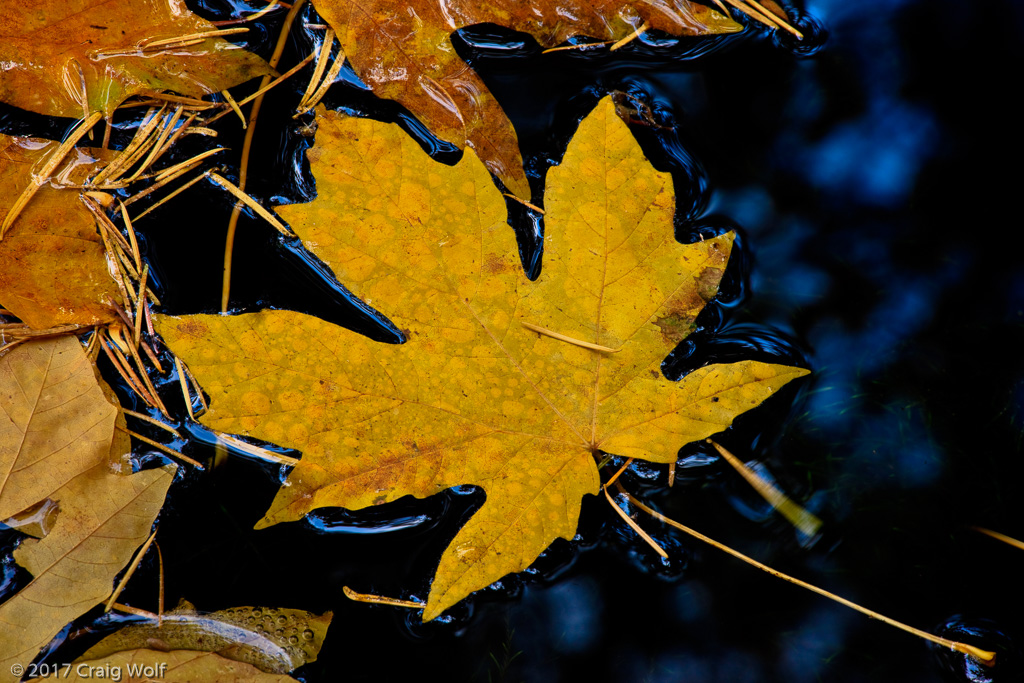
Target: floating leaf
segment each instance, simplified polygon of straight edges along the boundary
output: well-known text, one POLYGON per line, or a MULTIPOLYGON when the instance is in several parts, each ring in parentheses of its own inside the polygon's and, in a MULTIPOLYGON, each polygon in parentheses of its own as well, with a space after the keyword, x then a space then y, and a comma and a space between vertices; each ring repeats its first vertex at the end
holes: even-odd
POLYGON ((0 101, 37 113, 79 118, 96 110, 108 115, 128 97, 167 90, 194 97, 220 91, 272 71, 261 58, 219 37, 202 39, 189 37, 216 30, 215 26, 188 11, 183 0, 134 0, 126 3, 107 0, 34 0, 30 2, 6 3, 0 17, 0 101))
MULTIPOLYGON (((10 310, 31 327, 41 329, 67 324, 93 324, 112 321, 117 316, 108 305, 109 300, 120 301, 115 284, 109 274, 102 243, 93 218, 80 199, 78 190, 61 189, 49 183, 43 185, 0 240, 0 305, 10 310)), ((57 147, 57 142, 0 135, 0 219, 4 216, 31 181, 34 169, 57 147)), ((54 176, 62 182, 71 184, 80 183, 113 155, 103 150, 75 148, 54 176)))
POLYGON ((420 0, 399 4, 377 0, 315 0, 316 9, 335 30, 345 54, 362 80, 379 96, 400 102, 440 137, 462 148, 468 145, 513 193, 526 200, 530 195, 515 132, 510 121, 478 75, 457 55, 449 36, 458 29, 488 22, 532 35, 543 47, 553 47, 577 35, 615 42, 632 34, 643 25, 679 36, 733 33, 743 27, 709 7, 684 0, 543 0, 454 1, 420 0))
POLYGON ((221 657, 216 654, 184 650, 165 652, 146 649, 119 652, 104 658, 77 662, 67 669, 67 680, 73 681, 103 678, 115 680, 112 673, 116 671, 121 676, 119 680, 125 683, 159 681, 163 683, 282 683, 296 681, 289 676, 264 672, 248 664, 221 657))
POLYGON ((53 496, 60 488, 79 475, 109 463, 118 410, 107 398, 97 378, 95 369, 75 337, 60 337, 55 339, 25 343, 0 357, 0 521, 22 512, 53 496))
POLYGON ((411 495, 423 498, 455 485, 481 485, 488 497, 442 556, 423 617, 428 620, 470 593, 530 564, 555 538, 575 535, 582 495, 598 492, 597 458, 604 452, 664 463, 675 461, 680 446, 715 433, 806 370, 751 361, 702 367, 675 384, 661 374, 661 361, 692 329, 696 315, 716 293, 732 244, 732 234, 685 246, 673 239, 674 196, 671 175, 653 170, 607 98, 584 122, 548 181, 546 260, 542 276, 534 283, 521 275, 514 238, 505 225, 505 208, 482 163, 470 153, 454 168, 433 162, 394 125, 321 113, 317 143, 309 153, 320 196, 313 203, 279 208, 308 246, 359 296, 388 314, 409 341, 401 345, 381 344, 308 315, 283 311, 231 316, 160 317, 159 330, 174 352, 183 358, 211 396, 211 410, 201 420, 217 430, 248 435, 299 450, 304 454, 258 527, 298 519, 316 507, 335 506, 357 509, 411 495), (617 352, 595 351, 534 331, 539 328, 617 352))
POLYGON ((188 603, 183 601, 176 609, 164 614, 161 623, 152 622, 128 625, 99 642, 83 655, 82 659, 101 659, 113 653, 149 646, 152 641, 159 641, 170 650, 189 650, 215 652, 226 658, 244 662, 269 673, 286 673, 316 660, 332 617, 330 611, 320 616, 302 610, 253 607, 238 607, 201 615, 188 603))
POLYGON ((77 339, 64 337, 23 344, 0 357, 0 500, 1 518, 47 499, 58 506, 56 522, 42 540, 25 539, 15 551, 14 559, 34 576, 28 585, 0 606, 0 676, 7 680, 12 663, 26 664, 66 624, 96 605, 111 593, 113 579, 148 535, 173 476, 174 466, 126 476, 114 472, 112 465, 129 445, 122 435, 115 438, 116 409, 104 398, 105 393, 77 339))

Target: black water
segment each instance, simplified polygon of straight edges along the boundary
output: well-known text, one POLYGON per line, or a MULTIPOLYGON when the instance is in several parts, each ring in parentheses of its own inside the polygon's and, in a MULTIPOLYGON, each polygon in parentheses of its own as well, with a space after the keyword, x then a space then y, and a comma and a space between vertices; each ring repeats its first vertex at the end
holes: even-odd
MULTIPOLYGON (((277 469, 236 458, 207 475, 190 474, 173 487, 160 527, 169 605, 182 596, 205 610, 256 604, 336 612, 321 659, 298 673, 307 681, 408 680, 418 676, 457 681, 860 681, 1019 680, 1022 675, 1024 553, 970 531, 975 524, 1023 538, 1021 445, 1024 427, 1024 258, 1013 244, 1022 141, 1009 92, 1019 84, 1024 6, 1014 2, 966 3, 884 0, 857 3, 819 0, 805 6, 810 49, 751 30, 737 37, 685 41, 652 35, 615 54, 541 54, 529 40, 494 27, 477 27, 456 39, 457 49, 483 76, 517 127, 539 199, 543 171, 559 158, 576 123, 602 95, 614 90, 651 109, 657 126, 633 126, 654 165, 674 172, 680 208, 676 235, 684 241, 738 227, 741 243, 719 302, 701 317, 703 329, 679 348, 666 371, 679 373, 708 362, 757 357, 812 366, 813 377, 740 419, 721 441, 738 453, 757 458, 784 488, 826 520, 823 536, 808 544, 705 447, 683 449, 677 485, 669 491, 648 467, 626 474, 628 485, 672 516, 765 562, 913 625, 1001 650, 997 669, 986 669, 763 574, 675 532, 645 524, 673 558, 663 563, 599 501, 586 500, 577 542, 557 542, 530 571, 453 609, 446 623, 419 624, 412 613, 348 602, 341 586, 423 599, 440 552, 483 495, 464 489, 363 512, 319 511, 311 521, 252 531, 281 479, 277 469)), ((393 343, 387 325, 353 301, 315 260, 258 220, 243 219, 236 248, 232 306, 241 311, 272 307, 303 310, 393 343)), ((219 307, 222 242, 231 204, 213 188, 196 187, 187 202, 136 224, 167 312, 213 311, 219 307)), ((249 190, 268 202, 306 201, 316 193, 301 156, 309 142, 289 116, 302 75, 291 90, 264 103, 249 190)), ((397 106, 375 100, 349 72, 327 100, 334 107, 401 123, 443 161, 458 158, 397 106)), ((49 659, 72 658, 114 625, 93 612, 74 624, 49 659)), ((3 109, 0 130, 59 138, 67 124, 3 109)), ((520 212, 513 216, 525 265, 536 274, 541 226, 520 212)), ((147 559, 123 599, 152 609, 157 568, 147 559)), ((205 459, 212 451, 200 426, 190 426, 186 454, 205 459)), ((285 69, 314 45, 301 36, 288 47, 285 69)), ((268 53, 279 19, 266 21, 256 42, 268 53)), ((0 592, 25 580, 9 562, 4 564, 0 592)), ((231 8, 210 0, 192 6, 222 19, 231 8)), ((220 141, 240 150, 241 137, 224 124, 220 141)), ((173 384, 164 398, 178 415, 185 413, 173 384)))

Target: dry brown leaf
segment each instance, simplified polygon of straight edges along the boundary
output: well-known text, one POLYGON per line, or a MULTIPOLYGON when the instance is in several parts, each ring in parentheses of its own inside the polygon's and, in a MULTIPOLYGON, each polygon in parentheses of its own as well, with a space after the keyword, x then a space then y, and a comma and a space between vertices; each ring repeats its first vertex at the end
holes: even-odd
POLYGON ((36 0, 5 3, 0 18, 0 101, 41 114, 79 118, 96 110, 108 115, 128 97, 167 90, 194 97, 220 91, 272 71, 263 59, 221 38, 210 38, 194 44, 147 49, 146 43, 216 30, 215 26, 189 11, 182 0, 36 0))
POLYGON ((114 679, 110 672, 117 671, 121 674, 121 683, 151 683, 156 680, 162 683, 276 683, 295 682, 293 678, 283 674, 266 673, 246 663, 235 661, 210 653, 182 650, 163 652, 153 650, 140 649, 113 654, 104 658, 76 662, 67 669, 69 681, 92 680, 99 678, 114 679))
POLYGON ((42 540, 25 539, 14 553, 15 560, 34 576, 28 585, 0 606, 0 680, 9 680, 12 663, 26 664, 63 626, 103 600, 111 592, 113 579, 148 535, 173 477, 173 466, 127 476, 117 473, 129 444, 123 435, 114 436, 118 414, 77 339, 72 336, 23 343, 0 357, 0 519, 20 513, 45 500, 58 507, 56 522, 42 540))
POLYGON ((26 663, 68 623, 104 600, 112 591, 114 579, 149 535, 176 469, 172 465, 128 476, 112 473, 105 464, 79 475, 51 496, 60 507, 59 517, 53 530, 43 540, 25 539, 14 554, 15 560, 34 576, 30 583, 0 606, 0 680, 8 680, 11 664, 26 663))
POLYGON ((678 36, 737 32, 743 28, 726 16, 706 6, 684 0, 491 0, 415 0, 398 4, 387 0, 315 0, 314 6, 335 31, 344 51, 358 75, 378 96, 394 100, 405 106, 438 136, 460 147, 469 146, 485 164, 515 195, 528 200, 530 191, 523 168, 517 137, 510 121, 479 76, 458 56, 449 38, 456 30, 476 24, 491 23, 532 35, 543 47, 553 47, 575 36, 586 36, 601 40, 616 41, 630 35, 644 25, 678 36))
POLYGON ((332 617, 331 611, 319 616, 306 611, 280 608, 238 607, 205 614, 198 613, 191 604, 183 601, 175 609, 164 614, 161 623, 147 622, 128 625, 107 637, 88 650, 80 659, 100 659, 114 653, 146 647, 151 639, 158 639, 170 649, 215 652, 228 659, 244 662, 266 672, 283 674, 316 660, 332 617))
POLYGON ((95 368, 76 337, 60 337, 21 344, 0 357, 0 521, 22 512, 51 497, 63 486, 79 475, 109 462, 118 411, 106 397, 97 378, 95 368))
MULTIPOLYGON (((113 321, 117 317, 107 304, 109 300, 120 301, 115 284, 110 277, 102 243, 92 216, 82 203, 78 190, 58 189, 52 182, 43 185, 0 241, 0 303, 34 329, 44 329, 66 324, 88 325, 113 321)), ((42 139, 10 137, 0 134, 0 219, 5 215, 32 180, 33 172, 53 151, 59 143, 42 139)), ((75 148, 54 175, 55 182, 80 183, 110 159, 113 153, 94 149, 75 148)))

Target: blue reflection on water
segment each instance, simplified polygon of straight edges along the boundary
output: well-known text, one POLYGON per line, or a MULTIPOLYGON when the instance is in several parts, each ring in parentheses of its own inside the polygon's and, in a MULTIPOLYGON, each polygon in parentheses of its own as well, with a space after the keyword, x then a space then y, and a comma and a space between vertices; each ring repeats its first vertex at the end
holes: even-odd
POLYGON ((822 680, 829 660, 834 655, 843 647, 848 623, 854 615, 829 607, 823 606, 809 613, 795 631, 787 639, 785 648, 781 653, 777 664, 781 679, 794 683, 810 683, 822 680))
POLYGON ((556 584, 548 590, 549 623, 551 632, 556 635, 555 649, 564 654, 573 654, 586 651, 600 639, 602 631, 600 602, 596 586, 587 579, 573 581, 556 584))
POLYGON ((848 200, 858 200, 862 203, 893 207, 906 200, 922 165, 935 149, 939 128, 927 111, 879 97, 864 115, 849 123, 839 126, 815 146, 796 151, 789 150, 793 170, 802 171, 813 186, 821 190, 842 195, 848 200))

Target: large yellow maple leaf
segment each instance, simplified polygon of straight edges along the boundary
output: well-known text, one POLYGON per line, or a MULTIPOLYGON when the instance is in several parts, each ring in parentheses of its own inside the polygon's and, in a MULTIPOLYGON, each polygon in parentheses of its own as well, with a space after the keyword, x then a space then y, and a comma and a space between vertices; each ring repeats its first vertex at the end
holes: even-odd
POLYGON ((301 450, 304 454, 258 527, 294 520, 319 507, 361 508, 410 495, 425 497, 452 486, 471 484, 484 488, 486 501, 443 552, 423 617, 430 620, 466 595, 530 564, 555 538, 575 535, 582 496, 599 491, 597 458, 603 452, 663 463, 675 461, 680 446, 715 433, 806 370, 751 361, 705 366, 672 383, 660 371, 661 361, 692 328, 696 315, 716 293, 732 244, 732 234, 685 246, 673 238, 674 197, 671 175, 653 170, 608 98, 582 123, 561 164, 549 174, 544 272, 535 283, 523 276, 502 200, 479 159, 469 152, 454 168, 435 163, 394 125, 320 112, 316 146, 308 151, 320 196, 311 203, 278 209, 309 247, 359 296, 388 315, 408 339, 402 345, 382 344, 305 314, 278 311, 232 316, 160 317, 159 330, 173 351, 188 363, 212 398, 205 424, 301 450), (535 331, 528 324, 615 351, 588 349, 535 331))
POLYGON ((398 101, 426 124, 436 135, 460 147, 469 146, 515 195, 529 199, 530 192, 513 126, 481 78, 459 57, 450 41, 451 34, 464 27, 490 23, 529 34, 544 47, 554 47, 577 35, 616 42, 645 25, 680 37, 738 32, 743 28, 727 16, 706 6, 687 0, 493 0, 413 0, 401 3, 378 0, 314 0, 315 8, 336 31, 345 54, 358 74, 378 96, 398 101))

